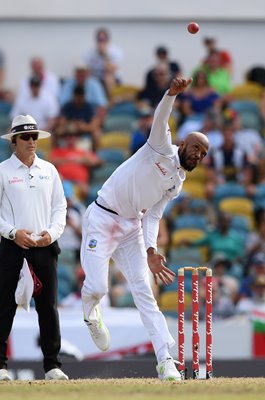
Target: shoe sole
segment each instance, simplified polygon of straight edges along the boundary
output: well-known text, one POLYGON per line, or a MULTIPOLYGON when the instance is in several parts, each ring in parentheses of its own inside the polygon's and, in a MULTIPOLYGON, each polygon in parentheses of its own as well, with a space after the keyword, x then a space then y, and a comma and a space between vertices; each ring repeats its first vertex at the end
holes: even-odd
POLYGON ((107 345, 107 347, 101 350, 104 351, 108 351, 108 350, 110 347, 110 338, 111 340, 110 334, 108 328, 105 327, 107 335, 108 340, 107 345))

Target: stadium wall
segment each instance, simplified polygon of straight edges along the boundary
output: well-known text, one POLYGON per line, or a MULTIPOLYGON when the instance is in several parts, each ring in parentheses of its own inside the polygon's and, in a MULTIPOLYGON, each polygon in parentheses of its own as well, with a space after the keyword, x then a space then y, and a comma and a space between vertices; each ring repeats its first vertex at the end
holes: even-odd
POLYGON ((231 51, 234 61, 233 83, 241 83, 248 68, 254 65, 264 65, 263 48, 263 39, 265 35, 265 2, 261 0, 222 1, 216 0, 200 0, 199 2, 188 0, 182 3, 174 0, 153 0, 126 2, 119 0, 99 0, 95 2, 64 0, 48 0, 44 2, 37 2, 33 0, 0 0, 0 49, 4 52, 6 60, 6 86, 16 91, 20 81, 28 72, 29 59, 37 54, 46 60, 47 67, 63 78, 71 74, 75 64, 79 63, 86 50, 94 45, 94 31, 101 26, 106 26, 111 32, 113 41, 124 50, 123 78, 125 83, 142 86, 145 71, 154 63, 154 50, 157 45, 167 45, 171 58, 180 61, 184 74, 189 75, 198 64, 204 55, 204 49, 202 41, 205 36, 214 36, 218 41, 219 47, 231 51), (191 19, 199 22, 201 28, 198 35, 187 34, 186 26, 191 19))

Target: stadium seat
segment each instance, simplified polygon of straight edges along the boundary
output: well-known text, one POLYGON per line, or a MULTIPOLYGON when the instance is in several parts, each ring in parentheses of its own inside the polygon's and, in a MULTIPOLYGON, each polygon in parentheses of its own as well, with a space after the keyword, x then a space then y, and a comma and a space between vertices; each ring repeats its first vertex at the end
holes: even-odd
POLYGON ((89 194, 86 200, 86 204, 87 206, 91 204, 94 200, 95 201, 98 195, 98 191, 100 190, 102 186, 102 182, 97 182, 95 183, 91 183, 90 187, 89 194))
POLYGON ((188 182, 193 181, 204 183, 205 183, 206 179, 206 166, 202 164, 200 164, 192 171, 187 174, 187 180, 188 182))
MULTIPOLYGON (((205 236, 205 231, 197 228, 184 228, 182 229, 178 229, 173 231, 172 233, 171 240, 171 244, 172 248, 177 247, 181 247, 182 242, 186 240, 188 240, 192 242, 200 239, 205 236)), ((203 246, 199 248, 203 262, 206 262, 208 259, 208 248, 204 246, 203 246)))
POLYGON ((99 150, 109 148, 122 149, 127 154, 129 154, 130 144, 131 140, 131 136, 129 133, 125 132, 120 132, 114 131, 116 132, 110 132, 106 133, 101 136, 100 141, 99 150))
POLYGON ((93 169, 91 176, 91 183, 94 184, 103 184, 116 169, 118 165, 118 164, 110 162, 111 163, 107 163, 100 167, 99 168, 93 169))
POLYGON ((110 95, 110 100, 111 104, 117 103, 130 101, 134 101, 135 100, 140 89, 139 87, 132 85, 118 85, 111 90, 110 95))
POLYGON ((253 199, 255 207, 256 208, 260 208, 258 207, 264 208, 265 204, 265 184, 258 184, 256 187, 256 191, 254 196, 253 199))
POLYGON ((249 223, 250 229, 254 229, 254 217, 253 213, 254 209, 254 202, 250 199, 246 198, 242 198, 230 197, 231 198, 226 198, 220 201, 219 203, 219 207, 218 207, 220 211, 228 213, 232 215, 239 215, 244 216, 248 219, 249 223))
POLYGON ((173 229, 192 228, 196 228, 201 229, 205 231, 207 228, 207 219, 204 215, 194 214, 196 213, 191 213, 189 214, 177 215, 174 221, 173 222, 173 229))
MULTIPOLYGON (((167 291, 162 293, 161 293, 159 297, 159 306, 161 311, 166 313, 171 312, 176 312, 175 317, 177 317, 178 307, 178 292, 176 291, 167 291)), ((192 299, 191 298, 191 294, 186 292, 185 292, 184 296, 184 300, 185 308, 186 309, 190 308, 192 299)))
POLYGON ((255 101, 239 100, 235 101, 230 102, 230 108, 237 112, 239 114, 242 126, 249 129, 254 129, 260 132, 261 132, 262 128, 262 120, 260 111, 259 106, 255 101))
POLYGON ((127 114, 129 115, 122 114, 118 115, 109 115, 107 114, 104 121, 103 127, 103 131, 106 132, 116 131, 123 132, 129 132, 129 133, 133 130, 135 126, 137 121, 137 117, 127 114))
POLYGON ((203 258, 201 252, 199 248, 193 248, 182 247, 175 249, 173 248, 169 250, 169 253, 167 257, 167 263, 170 267, 171 268, 186 266, 193 266, 195 267, 202 264, 203 262, 203 258))
POLYGON ((203 183, 199 181, 191 180, 192 181, 186 180, 183 185, 183 191, 189 195, 190 195, 191 198, 204 199, 206 198, 206 192, 204 183, 203 183))
POLYGON ((110 107, 108 111, 108 115, 114 116, 115 115, 129 115, 135 118, 138 114, 138 110, 135 103, 130 101, 123 101, 125 102, 116 103, 112 106, 110 107))
POLYGON ((247 196, 246 190, 244 186, 237 182, 228 182, 223 184, 217 185, 213 196, 213 200, 216 207, 222 199, 231 197, 235 197, 246 198, 247 196))
POLYGON ((117 166, 124 162, 127 157, 125 152, 121 149, 115 148, 106 148, 104 149, 100 149, 97 153, 99 157, 107 163, 112 163, 117 165, 117 166))
POLYGON ((202 238, 204 235, 205 237, 205 231, 201 229, 195 228, 184 228, 182 229, 178 229, 173 231, 172 236, 172 246, 176 247, 177 246, 181 244, 183 240, 187 240, 187 239, 191 241, 195 241, 202 238))

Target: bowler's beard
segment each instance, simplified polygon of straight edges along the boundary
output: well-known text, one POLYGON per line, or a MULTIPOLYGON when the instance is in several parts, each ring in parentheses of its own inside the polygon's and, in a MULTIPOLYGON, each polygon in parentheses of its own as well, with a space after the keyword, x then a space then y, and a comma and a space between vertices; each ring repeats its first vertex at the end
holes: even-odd
POLYGON ((186 161, 188 160, 186 150, 184 149, 181 151, 179 148, 178 153, 181 167, 185 170, 188 171, 192 171, 195 167, 195 165, 191 165, 186 161))

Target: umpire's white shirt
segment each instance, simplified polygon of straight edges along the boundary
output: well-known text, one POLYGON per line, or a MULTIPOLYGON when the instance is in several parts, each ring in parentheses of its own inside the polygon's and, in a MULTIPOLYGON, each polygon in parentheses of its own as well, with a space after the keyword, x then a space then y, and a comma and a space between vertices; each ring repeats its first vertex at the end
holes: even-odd
POLYGON ((169 119, 176 96, 168 96, 167 91, 155 112, 152 128, 147 143, 117 169, 105 183, 99 192, 99 203, 115 211, 121 216, 127 218, 143 218, 143 230, 146 247, 156 247, 156 242, 159 220, 162 216, 165 206, 169 200, 178 196, 182 188, 183 182, 186 176, 185 171, 181 168, 178 155, 178 146, 172 145, 171 138, 171 133, 168 124, 169 119))
POLYGON ((36 155, 33 163, 30 168, 24 164, 13 154, 10 158, 0 163, 0 235, 8 239, 9 232, 14 228, 31 230, 35 233, 39 233, 44 230, 48 231, 53 242, 59 238, 63 232, 66 221, 66 202, 62 185, 59 175, 54 165, 44 160, 42 160, 36 155))

